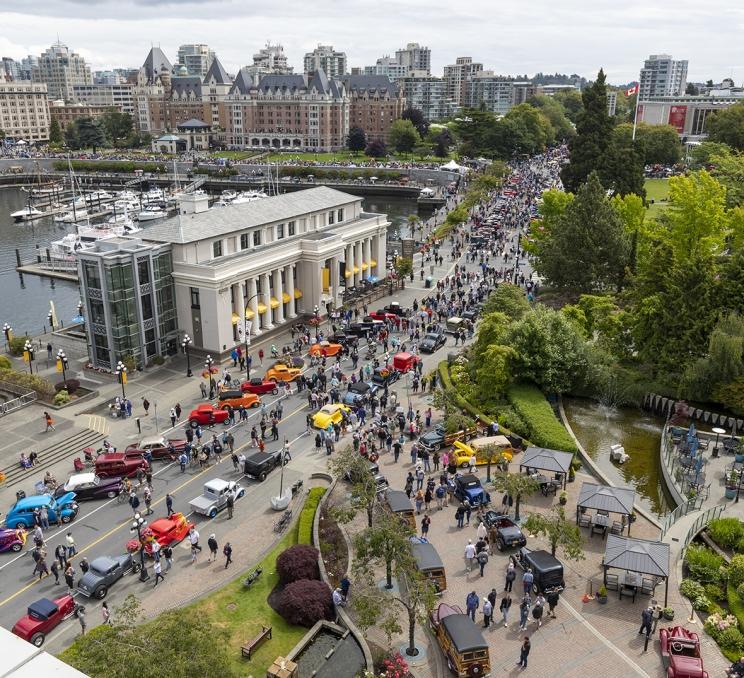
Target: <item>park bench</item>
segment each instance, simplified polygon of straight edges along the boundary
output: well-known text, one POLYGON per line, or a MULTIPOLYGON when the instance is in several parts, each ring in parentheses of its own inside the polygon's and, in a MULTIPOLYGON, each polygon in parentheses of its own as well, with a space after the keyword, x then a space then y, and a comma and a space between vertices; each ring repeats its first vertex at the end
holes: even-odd
POLYGON ((271 639, 272 635, 272 626, 266 627, 262 625, 262 630, 258 635, 241 647, 242 656, 250 659, 252 652, 256 649, 267 639, 271 639))

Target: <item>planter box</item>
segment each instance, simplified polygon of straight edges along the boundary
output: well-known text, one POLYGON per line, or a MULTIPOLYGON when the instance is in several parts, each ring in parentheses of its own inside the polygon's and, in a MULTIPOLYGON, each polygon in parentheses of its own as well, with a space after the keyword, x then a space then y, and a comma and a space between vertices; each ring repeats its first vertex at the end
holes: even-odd
POLYGON ((725 491, 725 498, 729 499, 733 499, 736 497, 737 489, 735 488, 726 488, 725 491))
POLYGON ((603 605, 607 603, 607 596, 602 596, 598 595, 597 594, 596 599, 598 603, 603 605))

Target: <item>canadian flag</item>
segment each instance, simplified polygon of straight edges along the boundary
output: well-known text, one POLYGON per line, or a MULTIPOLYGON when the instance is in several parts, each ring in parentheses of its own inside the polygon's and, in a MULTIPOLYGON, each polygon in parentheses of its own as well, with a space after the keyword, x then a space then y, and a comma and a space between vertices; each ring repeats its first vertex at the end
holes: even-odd
POLYGON ((626 96, 630 96, 637 93, 639 90, 639 84, 637 84, 632 87, 626 90, 625 93, 626 96))

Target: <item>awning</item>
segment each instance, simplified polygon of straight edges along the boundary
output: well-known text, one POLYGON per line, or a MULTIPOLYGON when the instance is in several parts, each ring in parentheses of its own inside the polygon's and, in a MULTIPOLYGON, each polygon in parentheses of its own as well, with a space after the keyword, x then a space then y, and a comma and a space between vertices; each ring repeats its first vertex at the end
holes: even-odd
POLYGON ((232 323, 233 325, 237 325, 240 319, 239 315, 237 313, 233 312, 232 315, 232 323))
POLYGON ((264 303, 260 302, 259 302, 257 306, 257 307, 259 314, 263 314, 267 311, 267 307, 264 303))
POLYGON ((351 270, 347 269, 346 268, 344 275, 346 278, 350 278, 353 275, 351 270))
POLYGON ((282 302, 284 303, 288 303, 290 300, 290 296, 287 292, 283 292, 282 295, 282 302))
POLYGON ((270 300, 270 305, 272 309, 275 309, 279 307, 279 301, 275 298, 277 297, 271 297, 270 300))
POLYGON ((361 270, 363 271, 367 269, 368 268, 368 264, 367 263, 363 261, 361 265, 361 270))
POLYGON ((249 307, 246 307, 245 312, 245 318, 251 320, 255 315, 254 311, 249 307))
POLYGON ((295 288, 294 291, 294 295, 295 299, 300 299, 303 295, 300 289, 299 288, 295 288))
POLYGON ((353 272, 354 274, 358 274, 360 271, 360 269, 356 266, 353 267, 353 272))

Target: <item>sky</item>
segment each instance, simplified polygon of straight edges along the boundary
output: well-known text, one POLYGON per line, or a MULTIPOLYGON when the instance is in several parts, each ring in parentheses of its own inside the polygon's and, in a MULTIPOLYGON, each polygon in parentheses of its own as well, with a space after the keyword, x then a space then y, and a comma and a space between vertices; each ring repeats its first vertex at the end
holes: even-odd
POLYGON ((180 43, 208 43, 231 74, 252 61, 252 55, 268 41, 282 44, 295 70, 302 72, 302 56, 319 44, 330 44, 347 54, 349 67, 373 65, 377 58, 415 41, 432 49, 432 74, 437 75, 458 56, 468 56, 499 74, 577 73, 591 79, 602 66, 610 83, 621 84, 637 80, 640 67, 649 54, 671 54, 675 59, 689 59, 688 81, 720 80, 732 76, 738 85, 744 82, 744 54, 741 37, 744 26, 744 4, 731 0, 551 0, 506 3, 501 0, 312 0, 257 3, 235 0, 23 0, 2 5, 0 12, 0 55, 19 59, 28 54, 37 55, 58 39, 85 57, 93 70, 141 66, 152 43, 160 46, 174 63, 180 43))

